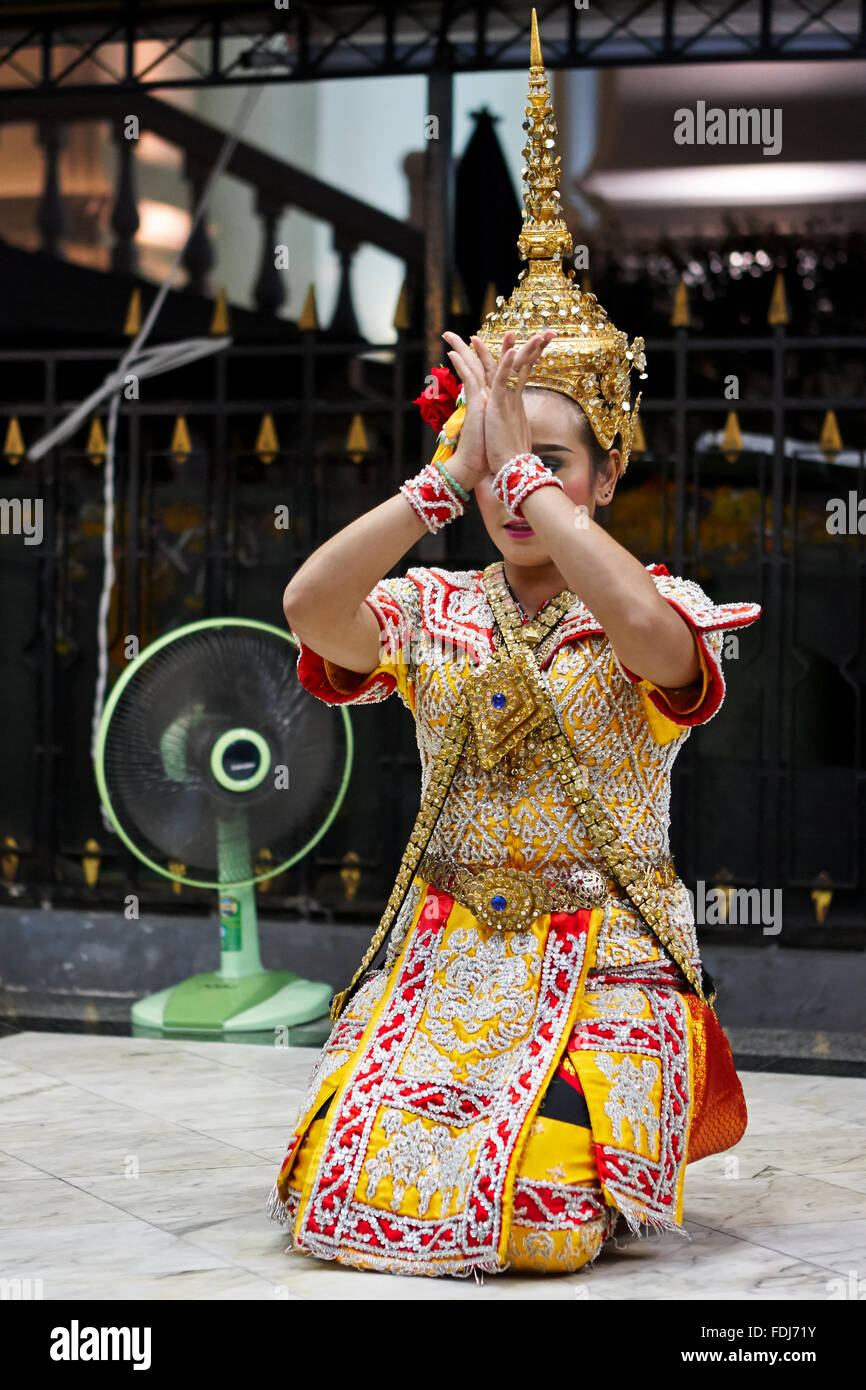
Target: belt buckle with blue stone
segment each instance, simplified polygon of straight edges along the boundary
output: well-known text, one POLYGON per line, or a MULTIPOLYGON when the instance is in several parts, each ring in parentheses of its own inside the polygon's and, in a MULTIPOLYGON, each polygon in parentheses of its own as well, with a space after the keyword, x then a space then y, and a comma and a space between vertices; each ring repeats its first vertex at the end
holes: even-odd
POLYGON ((524 872, 498 868, 481 871, 474 876, 465 894, 465 904, 482 923, 495 929, 515 931, 528 928, 543 911, 543 891, 540 884, 524 872))

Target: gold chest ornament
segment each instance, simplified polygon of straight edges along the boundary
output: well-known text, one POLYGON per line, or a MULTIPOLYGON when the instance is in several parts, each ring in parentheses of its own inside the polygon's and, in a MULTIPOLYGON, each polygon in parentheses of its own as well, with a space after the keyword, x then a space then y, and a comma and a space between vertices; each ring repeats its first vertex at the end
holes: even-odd
POLYGON ((553 733, 549 702, 542 684, 536 663, 529 655, 530 648, 540 649, 574 602, 576 596, 566 589, 552 599, 532 621, 522 624, 513 602, 509 601, 502 562, 495 562, 484 571, 484 586, 503 642, 494 660, 466 682, 465 693, 472 735, 466 750, 487 773, 497 768, 508 779, 531 774, 547 737, 553 733))

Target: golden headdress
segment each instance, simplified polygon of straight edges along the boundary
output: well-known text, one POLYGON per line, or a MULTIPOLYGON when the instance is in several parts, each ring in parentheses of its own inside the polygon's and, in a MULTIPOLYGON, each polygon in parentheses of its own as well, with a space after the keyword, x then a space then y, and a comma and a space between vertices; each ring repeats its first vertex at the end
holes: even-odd
POLYGON ((646 361, 643 338, 638 338, 629 346, 626 334, 615 328, 593 293, 584 293, 573 283, 574 270, 564 273, 561 260, 572 251, 572 238, 562 217, 559 195, 560 155, 554 154, 556 127, 539 39, 536 14, 533 8, 528 102, 523 129, 528 133, 524 153, 524 225, 517 243, 522 259, 529 261, 508 301, 499 295, 496 310, 488 314, 478 334, 498 360, 504 335, 510 330, 516 331, 515 347, 549 327, 557 332, 528 376, 527 384, 562 392, 581 405, 602 448, 612 448, 617 434, 621 436, 622 472, 627 466, 640 400, 630 406, 630 374, 632 367, 644 378, 646 361))

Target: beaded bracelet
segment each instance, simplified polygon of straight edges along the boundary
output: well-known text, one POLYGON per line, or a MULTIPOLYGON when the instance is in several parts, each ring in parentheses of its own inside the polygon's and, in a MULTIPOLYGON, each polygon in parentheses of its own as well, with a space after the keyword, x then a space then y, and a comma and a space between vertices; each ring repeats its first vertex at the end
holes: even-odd
POLYGON ((495 474, 491 486, 494 493, 505 506, 511 516, 517 520, 525 520, 519 505, 538 487, 552 484, 564 491, 563 483, 542 461, 537 455, 527 453, 514 457, 495 474))
POLYGON ((432 461, 449 486, 454 490, 464 503, 468 503, 470 495, 454 477, 445 466, 441 459, 434 456, 432 461))
POLYGON ((434 533, 465 512, 465 503, 451 488, 436 466, 431 461, 416 475, 402 484, 399 489, 424 523, 428 531, 434 533))

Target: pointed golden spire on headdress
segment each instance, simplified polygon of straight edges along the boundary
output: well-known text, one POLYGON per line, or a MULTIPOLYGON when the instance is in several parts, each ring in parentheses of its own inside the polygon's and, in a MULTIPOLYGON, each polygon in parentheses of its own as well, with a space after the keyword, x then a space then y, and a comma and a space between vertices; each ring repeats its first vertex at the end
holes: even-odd
POLYGON ((529 91, 523 128, 526 132, 523 198, 523 226, 517 244, 522 258, 528 263, 508 301, 498 295, 493 310, 486 313, 478 336, 486 343, 495 359, 500 356, 505 332, 516 332, 515 347, 549 327, 557 331, 529 375, 528 384, 562 392, 581 405, 601 446, 610 449, 619 435, 625 472, 640 399, 630 402, 630 373, 633 366, 643 378, 646 364, 643 338, 638 338, 629 346, 627 336, 613 326, 592 292, 581 293, 571 270, 566 276, 561 262, 572 250, 572 237, 563 219, 560 198, 560 157, 555 151, 557 130, 540 43, 536 12, 532 10, 529 91))
POLYGON ((524 168, 523 213, 525 224, 518 242, 518 248, 524 260, 549 259, 566 255, 572 250, 572 237, 561 215, 559 193, 561 156, 553 153, 557 131, 539 37, 536 12, 533 7, 531 25, 531 48, 528 103, 523 128, 527 133, 527 140, 522 152, 528 162, 524 168))
POLYGON ((530 65, 539 67, 543 66, 543 61, 538 28, 536 11, 534 7, 531 16, 531 42, 530 65))

